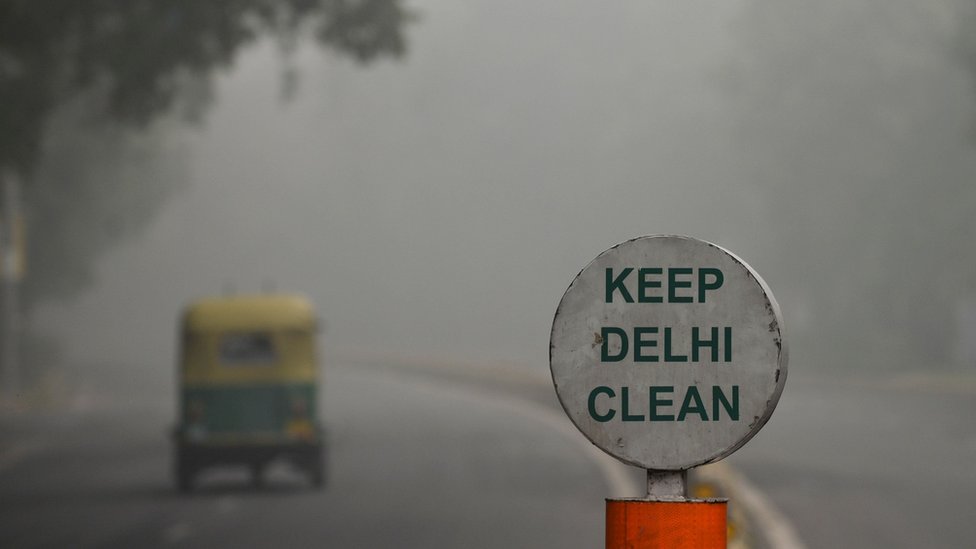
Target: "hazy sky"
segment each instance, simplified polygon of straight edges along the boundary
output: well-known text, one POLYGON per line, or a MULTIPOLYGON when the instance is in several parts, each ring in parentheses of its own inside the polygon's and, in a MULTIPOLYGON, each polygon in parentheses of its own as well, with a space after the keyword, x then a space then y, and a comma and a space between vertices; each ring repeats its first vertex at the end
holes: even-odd
MULTIPOLYGON (((104 359, 162 369, 172 366, 177 312, 189 299, 222 291, 229 283, 241 292, 259 291, 265 284, 311 296, 327 325, 324 344, 350 353, 362 349, 415 356, 461 357, 474 361, 511 360, 546 369, 549 327, 558 300, 579 269, 600 252, 621 241, 644 234, 683 233, 711 240, 735 251, 766 277, 791 322, 804 325, 807 305, 792 289, 805 272, 778 261, 769 244, 792 208, 803 212, 804 204, 787 203, 747 177, 749 160, 763 157, 755 142, 742 139, 743 116, 762 117, 734 91, 745 89, 769 59, 748 33, 752 26, 789 35, 789 28, 803 28, 799 18, 782 27, 754 21, 756 3, 746 2, 531 2, 502 1, 463 3, 431 0, 412 4, 421 17, 408 31, 409 52, 401 62, 384 61, 364 69, 305 43, 293 56, 301 77, 294 101, 281 101, 281 53, 268 41, 243 51, 233 69, 216 77, 216 102, 199 128, 166 125, 160 130, 168 159, 180 164, 186 187, 164 205, 147 229, 100 258, 95 286, 75 300, 43 308, 33 321, 64 336, 70 358, 84 361, 104 359)), ((907 37, 910 56, 895 50, 906 42, 881 43, 892 52, 891 86, 914 81, 919 57, 928 61, 924 75, 945 77, 948 99, 969 110, 966 74, 935 53, 939 41, 907 37)), ((910 94, 895 95, 883 108, 925 110, 926 104, 910 94)), ((837 110, 806 101, 806 121, 837 110)), ((773 105, 773 124, 790 120, 788 107, 773 105)), ((846 21, 846 15, 828 9, 817 16, 846 21)), ((852 67, 869 66, 875 58, 867 53, 852 67)), ((948 36, 938 28, 925 36, 948 36)))

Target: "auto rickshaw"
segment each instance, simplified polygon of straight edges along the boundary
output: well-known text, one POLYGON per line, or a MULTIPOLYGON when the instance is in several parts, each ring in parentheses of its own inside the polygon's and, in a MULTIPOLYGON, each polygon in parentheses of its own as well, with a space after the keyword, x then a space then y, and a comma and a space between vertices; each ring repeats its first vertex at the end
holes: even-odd
POLYGON ((190 304, 183 313, 179 376, 179 397, 178 424, 174 430, 176 486, 182 492, 191 491, 196 476, 203 469, 218 465, 243 465, 249 468, 254 484, 262 484, 268 463, 278 459, 286 459, 306 472, 313 486, 320 487, 324 482, 323 429, 317 419, 317 400, 318 371, 315 345, 317 322, 311 304, 302 297, 291 295, 254 295, 203 299, 190 304))

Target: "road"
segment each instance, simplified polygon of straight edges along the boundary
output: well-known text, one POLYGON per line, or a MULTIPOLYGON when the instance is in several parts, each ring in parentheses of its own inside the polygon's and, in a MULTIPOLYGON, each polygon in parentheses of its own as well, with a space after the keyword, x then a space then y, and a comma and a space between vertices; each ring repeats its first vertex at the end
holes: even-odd
POLYGON ((976 426, 976 392, 957 386, 932 387, 917 383, 889 383, 881 375, 873 381, 801 377, 793 375, 769 424, 747 445, 728 460, 743 473, 791 520, 799 535, 810 548, 972 548, 976 542, 976 426))
MULTIPOLYGON (((330 435, 330 480, 322 493, 308 488, 299 474, 279 466, 264 489, 252 490, 243 471, 217 471, 204 478, 199 491, 189 497, 179 497, 170 486, 167 431, 174 409, 170 384, 150 383, 124 393, 113 391, 86 399, 68 413, 2 421, 0 434, 0 547, 267 547, 271 546, 376 547, 601 547, 604 496, 637 494, 639 475, 608 460, 586 442, 552 406, 552 395, 536 386, 528 391, 512 390, 520 384, 497 385, 422 370, 334 365, 326 373, 324 408, 330 435)), ((831 381, 794 375, 771 421, 749 444, 727 460, 789 520, 809 548, 952 548, 972 546, 976 509, 971 494, 976 492, 976 398, 971 391, 938 390, 860 381, 831 381)))
POLYGON ((267 488, 252 490, 243 471, 217 471, 203 479, 199 491, 188 497, 177 496, 170 483, 170 449, 164 433, 172 420, 173 406, 167 389, 137 398, 130 394, 114 402, 102 395, 78 411, 5 426, 5 437, 17 440, 0 459, 0 546, 6 547, 451 547, 596 547, 602 545, 603 498, 628 481, 580 443, 581 437, 547 407, 468 384, 386 369, 338 367, 328 370, 324 406, 330 437, 330 479, 324 492, 309 489, 298 474, 283 467, 272 471, 267 488))

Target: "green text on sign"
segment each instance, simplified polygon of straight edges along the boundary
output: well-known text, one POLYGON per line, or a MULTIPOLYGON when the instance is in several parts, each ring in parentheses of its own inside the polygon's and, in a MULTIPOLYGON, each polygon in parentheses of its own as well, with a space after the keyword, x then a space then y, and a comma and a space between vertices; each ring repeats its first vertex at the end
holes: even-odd
POLYGON ((721 386, 712 385, 710 395, 706 390, 706 395, 711 397, 711 406, 707 406, 698 387, 693 385, 687 388, 678 406, 674 386, 649 386, 644 394, 639 390, 633 394, 630 387, 621 387, 619 393, 609 386, 598 386, 590 391, 588 399, 588 409, 590 417, 599 423, 615 420, 626 422, 683 422, 690 418, 696 418, 701 421, 721 421, 723 409, 727 420, 739 421, 739 385, 732 385, 727 394, 721 386))
POLYGON ((704 361, 719 362, 732 362, 732 327, 714 328, 691 327, 690 349, 675 349, 673 343, 673 331, 672 327, 642 326, 632 327, 631 336, 624 328, 608 326, 600 329, 599 340, 601 344, 601 362, 620 362, 628 356, 629 348, 633 346, 633 362, 700 362, 704 361))
POLYGON ((606 278, 605 303, 612 303, 617 294, 627 303, 635 303, 635 296, 626 284, 631 275, 636 272, 636 303, 706 303, 707 292, 719 289, 725 280, 721 269, 713 268, 673 267, 666 269, 658 267, 626 267, 615 273, 613 267, 606 267, 606 278))

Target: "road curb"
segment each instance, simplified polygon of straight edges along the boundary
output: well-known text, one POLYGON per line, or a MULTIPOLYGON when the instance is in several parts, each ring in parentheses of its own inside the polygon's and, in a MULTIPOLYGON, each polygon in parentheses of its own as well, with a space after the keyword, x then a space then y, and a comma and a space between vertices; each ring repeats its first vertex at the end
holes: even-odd
POLYGON ((742 529, 737 541, 738 545, 733 545, 731 535, 729 547, 783 549, 807 549, 790 522, 768 499, 762 492, 731 466, 725 462, 717 462, 695 469, 695 477, 697 482, 717 485, 720 492, 730 499, 730 524, 742 529))

